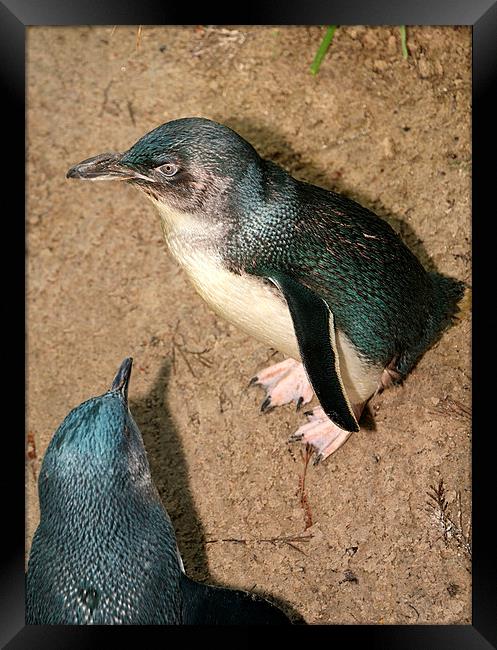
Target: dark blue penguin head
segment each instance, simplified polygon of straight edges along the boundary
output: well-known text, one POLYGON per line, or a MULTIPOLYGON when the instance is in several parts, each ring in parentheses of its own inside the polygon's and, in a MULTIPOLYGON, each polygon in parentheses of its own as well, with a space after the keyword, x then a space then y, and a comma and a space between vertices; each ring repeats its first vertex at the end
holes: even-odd
POLYGON ((130 167, 150 171, 158 168, 167 178, 173 176, 173 168, 184 171, 193 165, 223 176, 236 175, 238 167, 233 168, 233 160, 239 158, 239 167, 244 168, 248 162, 259 159, 254 147, 228 127, 205 118, 183 118, 165 123, 146 134, 135 143, 121 158, 121 163, 130 167))
MULTIPOLYGON (((113 486, 118 486, 120 490, 137 489, 151 494, 155 492, 151 477, 145 450, 140 432, 129 411, 127 394, 133 359, 127 357, 121 365, 110 390, 102 395, 86 401, 75 408, 68 414, 56 431, 49 445, 42 464, 39 481, 40 507, 44 510, 48 498, 53 507, 53 496, 59 493, 63 497, 67 492, 60 487, 65 484, 81 487, 86 484, 98 484, 103 490, 113 486)), ((94 498, 98 498, 98 489, 94 498)))
POLYGON ((220 214, 219 204, 229 195, 238 193, 244 186, 256 183, 260 172, 261 158, 250 144, 230 128, 208 119, 191 117, 176 120, 165 123, 143 136, 128 150, 122 154, 103 154, 86 160, 71 168, 66 177, 93 180, 123 180, 131 182, 155 201, 166 205, 170 208, 190 213, 220 214))

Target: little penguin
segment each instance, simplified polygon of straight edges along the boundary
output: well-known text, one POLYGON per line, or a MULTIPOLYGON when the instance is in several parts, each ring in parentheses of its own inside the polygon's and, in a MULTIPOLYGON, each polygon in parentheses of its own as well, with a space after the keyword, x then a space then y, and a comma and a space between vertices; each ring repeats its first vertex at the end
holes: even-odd
POLYGON ((141 434, 129 410, 127 394, 133 359, 125 358, 108 392, 84 402, 69 413, 55 433, 46 451, 39 476, 40 522, 33 539, 26 577, 26 620, 28 624, 45 625, 135 624, 140 625, 182 624, 289 624, 289 619, 281 610, 263 598, 249 592, 206 585, 191 580, 185 574, 171 522, 153 482, 141 434))
POLYGON ((168 248, 211 308, 237 326, 290 358, 259 372, 250 383, 261 385, 267 392, 261 407, 262 412, 293 401, 299 408, 315 395, 321 406, 306 413, 308 420, 289 439, 312 445, 315 464, 333 453, 359 428, 359 419, 367 402, 386 387, 402 381, 423 354, 452 322, 465 287, 464 283, 426 270, 386 221, 359 204, 339 194, 296 179, 273 162, 262 158, 250 143, 228 127, 205 118, 191 117, 169 121, 146 134, 124 153, 105 153, 81 162, 67 171, 67 178, 128 181, 142 191, 157 207, 168 248))

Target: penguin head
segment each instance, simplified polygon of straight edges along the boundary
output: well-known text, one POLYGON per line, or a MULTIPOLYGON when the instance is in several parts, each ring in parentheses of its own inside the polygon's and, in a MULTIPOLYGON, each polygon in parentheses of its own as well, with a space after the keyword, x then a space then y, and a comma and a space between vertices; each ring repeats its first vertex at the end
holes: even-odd
POLYGON ((86 160, 72 167, 67 173, 66 177, 91 180, 124 180, 136 186, 155 202, 186 213, 206 212, 217 213, 219 202, 242 182, 256 180, 261 159, 253 147, 239 135, 228 127, 207 119, 194 117, 179 119, 165 123, 143 136, 126 152, 119 154, 103 154, 86 160))
POLYGON ((56 431, 47 449, 41 468, 39 480, 40 504, 41 508, 62 498, 72 495, 71 502, 86 500, 90 491, 92 499, 105 498, 105 494, 125 493, 130 491, 155 497, 156 491, 153 484, 141 434, 129 411, 127 394, 133 359, 127 358, 122 363, 115 377, 110 390, 102 395, 86 401, 75 408, 68 414, 56 431))

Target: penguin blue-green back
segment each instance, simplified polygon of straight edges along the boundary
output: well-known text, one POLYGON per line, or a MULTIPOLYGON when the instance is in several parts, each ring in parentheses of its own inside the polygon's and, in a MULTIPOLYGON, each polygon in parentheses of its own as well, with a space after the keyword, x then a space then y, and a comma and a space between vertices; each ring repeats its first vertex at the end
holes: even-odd
POLYGON ((309 289, 326 302, 333 314, 335 327, 345 332, 360 353, 371 362, 385 365, 396 358, 396 369, 401 376, 406 376, 421 355, 436 341, 451 322, 464 292, 465 283, 426 270, 389 224, 366 208, 342 195, 293 179, 271 162, 265 161, 263 165, 266 186, 272 189, 272 201, 266 201, 264 210, 257 210, 250 220, 240 220, 240 228, 234 233, 229 255, 233 270, 242 268, 263 277, 282 272, 309 289), (257 247, 246 242, 253 242, 257 236, 257 247))
POLYGON ((141 434, 128 409, 127 393, 132 361, 129 357, 122 363, 109 392, 85 402, 70 412, 54 434, 43 460, 39 478, 40 522, 33 539, 26 578, 26 620, 28 624, 185 624, 290 623, 282 612, 263 598, 241 591, 207 586, 188 579, 184 572, 172 524, 153 483, 141 434))

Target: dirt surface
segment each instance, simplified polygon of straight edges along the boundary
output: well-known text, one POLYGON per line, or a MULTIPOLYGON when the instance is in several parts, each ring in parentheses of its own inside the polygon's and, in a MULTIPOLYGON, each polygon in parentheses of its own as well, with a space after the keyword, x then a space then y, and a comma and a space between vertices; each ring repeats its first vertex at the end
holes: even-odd
MULTIPOLYGON (((282 357, 213 315, 167 252, 154 206, 130 186, 107 183, 92 184, 65 180, 66 169, 83 159, 105 151, 122 151, 159 123, 185 116, 206 116, 233 127, 260 151, 299 178, 349 195, 388 220, 427 267, 470 282, 470 138, 471 30, 466 27, 408 29, 409 59, 402 58, 398 28, 340 27, 317 78, 308 69, 324 33, 324 28, 198 28, 144 27, 137 44, 137 27, 28 28, 28 403, 28 430, 41 458, 56 427, 74 405, 107 389, 122 359, 130 354, 135 361, 130 393, 132 413, 141 427, 155 480, 175 526, 187 573, 195 579, 255 590, 271 596, 310 623, 470 623, 471 565, 466 543, 470 513, 470 309, 423 358, 403 386, 376 397, 365 426, 321 466, 308 466, 302 496, 303 457, 300 446, 286 439, 305 419, 289 405, 264 416, 258 411, 264 392, 246 385, 257 370, 282 357), (426 493, 443 479, 445 490, 445 536, 439 508, 426 493)), ((27 464, 27 552, 39 518, 34 462, 27 464)))

